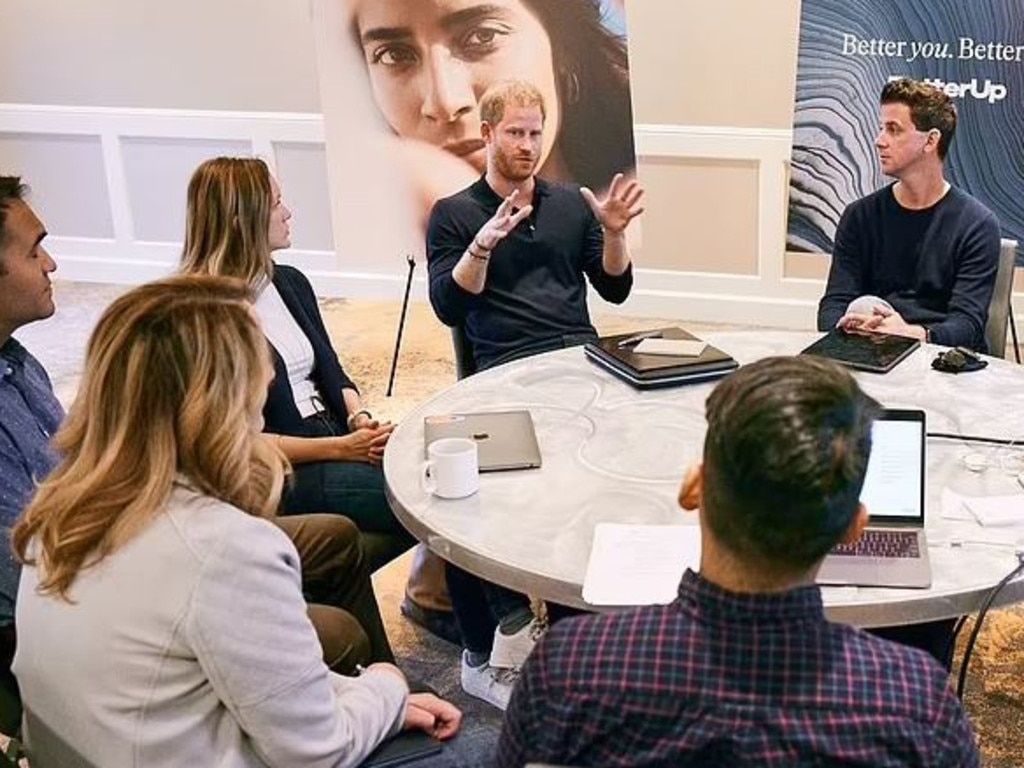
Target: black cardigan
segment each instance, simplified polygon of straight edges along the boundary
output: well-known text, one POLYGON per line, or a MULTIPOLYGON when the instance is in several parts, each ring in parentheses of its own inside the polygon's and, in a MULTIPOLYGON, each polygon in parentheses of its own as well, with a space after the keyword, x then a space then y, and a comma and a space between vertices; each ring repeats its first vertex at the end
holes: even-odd
MULTIPOLYGON (((343 433, 347 433, 347 412, 342 395, 342 388, 357 388, 344 372, 329 339, 313 290, 307 278, 297 268, 275 264, 272 282, 280 294, 288 310, 312 345, 314 362, 311 378, 319 396, 329 413, 334 417, 343 433)), ((263 413, 265 423, 264 430, 272 433, 303 437, 307 432, 295 402, 284 361, 279 353, 270 344, 275 368, 275 376, 270 385, 263 413)))

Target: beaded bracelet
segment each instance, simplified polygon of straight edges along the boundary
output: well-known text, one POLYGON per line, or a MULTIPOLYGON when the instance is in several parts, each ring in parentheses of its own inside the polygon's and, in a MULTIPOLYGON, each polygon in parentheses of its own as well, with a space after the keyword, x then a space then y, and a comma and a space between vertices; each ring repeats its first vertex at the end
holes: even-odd
POLYGON ((372 415, 367 409, 361 409, 349 415, 347 419, 347 425, 350 431, 354 430, 355 421, 361 414, 365 414, 368 419, 372 420, 372 415))

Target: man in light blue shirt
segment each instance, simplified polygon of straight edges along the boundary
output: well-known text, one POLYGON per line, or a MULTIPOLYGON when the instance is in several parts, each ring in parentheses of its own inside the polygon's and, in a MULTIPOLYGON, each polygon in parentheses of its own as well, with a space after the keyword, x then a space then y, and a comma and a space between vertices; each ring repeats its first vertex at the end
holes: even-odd
POLYGON ((20 327, 52 315, 55 309, 50 275, 57 266, 42 244, 48 232, 24 198, 27 189, 18 177, 0 176, 0 530, 2 534, 0 554, 0 730, 14 730, 17 726, 16 689, 10 667, 15 647, 14 606, 20 570, 10 550, 9 531, 34 490, 35 480, 48 474, 57 461, 49 446, 50 435, 56 431, 64 415, 43 366, 11 335, 20 327))

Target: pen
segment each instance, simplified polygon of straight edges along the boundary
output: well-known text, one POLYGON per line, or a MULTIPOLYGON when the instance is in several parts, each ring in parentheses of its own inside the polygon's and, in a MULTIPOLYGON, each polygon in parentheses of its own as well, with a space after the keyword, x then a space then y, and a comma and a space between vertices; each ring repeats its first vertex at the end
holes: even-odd
POLYGON ((649 331, 647 332, 639 333, 622 340, 617 344, 618 348, 622 348, 636 344, 645 339, 650 338, 661 338, 663 335, 661 331, 649 331))

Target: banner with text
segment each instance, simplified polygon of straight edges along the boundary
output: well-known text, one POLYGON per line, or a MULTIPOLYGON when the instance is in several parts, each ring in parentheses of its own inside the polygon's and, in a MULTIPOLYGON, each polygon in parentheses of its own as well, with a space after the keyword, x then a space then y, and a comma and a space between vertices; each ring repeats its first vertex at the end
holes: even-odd
POLYGON ((983 201, 999 217, 1004 236, 1024 242, 1024 17, 1020 0, 802 0, 787 245, 791 251, 831 252, 837 221, 848 204, 890 182, 880 171, 874 144, 878 132, 879 94, 888 80, 907 76, 937 85, 955 100, 958 111, 958 129, 946 160, 946 179, 983 201))

